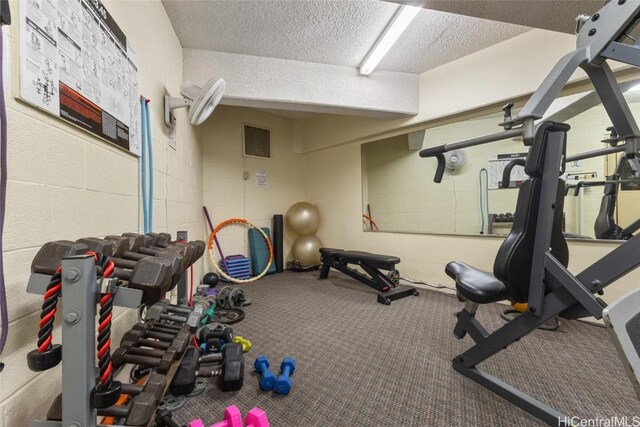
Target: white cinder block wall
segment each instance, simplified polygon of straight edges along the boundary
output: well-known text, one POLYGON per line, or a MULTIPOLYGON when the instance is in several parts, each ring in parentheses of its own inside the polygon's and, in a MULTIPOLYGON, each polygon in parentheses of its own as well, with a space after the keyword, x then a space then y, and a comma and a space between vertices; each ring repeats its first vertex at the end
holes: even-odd
MULTIPOLYGON (((249 108, 221 106, 215 112, 213 117, 198 129, 199 137, 204 147, 202 156, 204 203, 210 214, 214 227, 225 219, 236 217, 245 218, 259 227, 272 227, 272 215, 277 214, 284 214, 291 205, 297 202, 306 200, 306 176, 303 155, 293 153, 292 120, 249 108), (270 130, 271 158, 265 159, 243 156, 243 128, 245 124, 270 130), (256 183, 256 175, 257 171, 267 171, 267 188, 257 188, 256 183), (245 171, 248 175, 248 179, 244 179, 245 171)), ((225 256, 236 254, 248 255, 247 236, 246 228, 238 226, 230 226, 220 233, 219 240, 225 256)), ((291 244, 295 238, 285 230, 283 251, 285 258, 289 252, 291 244)), ((208 224, 204 233, 209 234, 208 224)))
MULTIPOLYGON (((31 419, 43 417, 60 387, 60 366, 40 374, 28 370, 25 355, 35 347, 41 297, 27 294, 25 290, 32 260, 42 243, 57 239, 73 239, 142 230, 142 221, 139 215, 139 163, 137 158, 90 135, 14 99, 17 95, 17 78, 18 2, 11 2, 14 24, 4 30, 8 37, 5 43, 10 48, 7 81, 9 183, 4 241, 5 271, 9 309, 9 338, 1 359, 6 365, 0 376, 0 426, 28 426, 31 419)), ((139 54, 142 94, 151 99, 151 113, 155 171, 154 230, 174 233, 178 230, 187 230, 191 238, 202 238, 202 178, 201 147, 183 111, 178 112, 178 151, 167 147, 167 132, 162 121, 163 104, 162 97, 166 91, 177 94, 182 77, 182 49, 160 1, 111 1, 104 2, 139 54)), ((118 343, 120 335, 136 320, 135 311, 116 310, 113 341, 118 343)), ((59 343, 61 336, 59 328, 54 331, 54 342, 59 343)), ((196 277, 200 277, 202 269, 198 262, 196 277)))

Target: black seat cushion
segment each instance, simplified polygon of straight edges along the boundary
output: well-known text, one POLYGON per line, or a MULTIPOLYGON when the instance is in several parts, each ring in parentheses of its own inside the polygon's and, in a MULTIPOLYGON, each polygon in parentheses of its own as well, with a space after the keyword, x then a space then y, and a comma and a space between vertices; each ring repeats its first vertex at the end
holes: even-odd
POLYGON ((385 270, 394 270, 396 264, 400 263, 400 258, 393 256, 375 254, 359 251, 348 251, 337 249, 325 248, 321 248, 319 252, 323 255, 333 256, 337 261, 350 264, 356 264, 363 263, 375 268, 385 270))
POLYGON ((477 269, 461 262, 451 262, 446 266, 445 272, 456 281, 456 288, 461 295, 472 302, 483 304, 505 300, 509 298, 509 295, 506 286, 491 273, 477 269))

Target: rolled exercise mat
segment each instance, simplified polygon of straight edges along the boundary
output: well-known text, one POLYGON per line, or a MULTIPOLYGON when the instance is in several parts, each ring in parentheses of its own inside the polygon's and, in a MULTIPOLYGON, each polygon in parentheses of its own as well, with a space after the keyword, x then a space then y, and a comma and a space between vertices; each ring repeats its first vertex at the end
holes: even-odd
POLYGON ((274 215, 273 218, 273 239, 272 237, 273 245, 275 271, 279 273, 283 272, 284 268, 283 267, 283 215, 274 215))

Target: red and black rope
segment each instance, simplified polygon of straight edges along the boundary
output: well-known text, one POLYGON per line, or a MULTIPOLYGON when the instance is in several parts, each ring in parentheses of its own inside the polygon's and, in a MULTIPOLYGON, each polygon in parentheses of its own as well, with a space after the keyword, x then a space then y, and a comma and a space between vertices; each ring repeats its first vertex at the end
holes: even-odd
MULTIPOLYGON (((113 304, 113 293, 103 293, 100 300, 99 320, 97 343, 97 354, 100 380, 97 390, 104 390, 109 389, 113 380, 113 376, 110 350, 111 338, 110 340, 113 304)), ((110 278, 114 272, 114 264, 109 257, 101 254, 94 254, 99 265, 101 276, 106 279, 110 278)))
MULTIPOLYGON (((111 338, 111 328, 113 305, 113 293, 108 292, 101 295, 100 303, 97 345, 97 354, 100 378, 98 389, 102 390, 110 388, 113 380, 113 371, 110 352, 111 338)), ((59 266, 47 286, 41 310, 37 345, 39 354, 52 349, 52 334, 58 300, 60 296, 62 283, 62 270, 59 266)), ((91 252, 86 253, 94 257, 98 266, 98 276, 107 279, 113 277, 115 265, 108 256, 91 252)))
POLYGON ((44 301, 41 308, 37 346, 38 346, 38 352, 42 353, 51 349, 52 347, 52 337, 53 325, 57 308, 58 299, 61 292, 61 267, 57 267, 55 274, 51 278, 44 295, 44 301))

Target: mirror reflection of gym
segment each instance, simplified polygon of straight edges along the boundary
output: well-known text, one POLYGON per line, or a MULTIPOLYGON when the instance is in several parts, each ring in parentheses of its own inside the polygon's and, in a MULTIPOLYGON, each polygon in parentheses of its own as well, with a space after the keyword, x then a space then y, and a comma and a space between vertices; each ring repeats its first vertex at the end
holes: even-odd
MULTIPOLYGON (((447 154, 447 169, 442 184, 435 184, 432 179, 434 165, 422 163, 417 153, 421 148, 493 132, 504 114, 493 109, 487 113, 437 126, 363 144, 361 148, 363 187, 363 227, 365 231, 477 235, 506 235, 510 229, 519 184, 524 173, 520 161, 527 155, 519 138, 485 146, 472 147, 447 154), (503 174, 505 167, 511 163, 511 173, 503 174), (509 176, 509 188, 501 181, 509 176)), ((546 118, 570 124, 572 128, 568 143, 564 224, 566 237, 590 240, 624 240, 636 233, 639 227, 640 181, 635 175, 632 167, 618 150, 617 134, 596 94, 590 90, 557 98, 546 118), (596 157, 580 158, 586 153, 596 157)), ((621 83, 625 97, 634 115, 640 117, 640 79, 621 83)))

